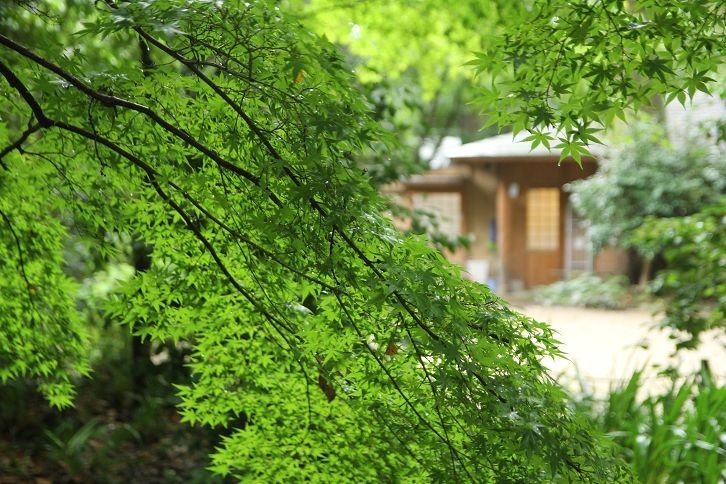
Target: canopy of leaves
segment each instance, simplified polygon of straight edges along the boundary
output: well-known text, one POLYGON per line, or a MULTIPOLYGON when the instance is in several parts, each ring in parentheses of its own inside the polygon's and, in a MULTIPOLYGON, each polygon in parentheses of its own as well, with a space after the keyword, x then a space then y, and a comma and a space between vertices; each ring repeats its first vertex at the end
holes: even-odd
POLYGON ((705 208, 690 216, 670 218, 649 218, 633 235, 633 244, 641 251, 647 253, 663 253, 668 268, 658 274, 652 286, 653 293, 665 297, 667 302, 663 326, 675 330, 678 348, 693 348, 698 346, 702 333, 711 330, 717 330, 721 338, 726 330, 726 196, 716 204, 705 208))
MULTIPOLYGON (((629 140, 620 142, 601 162, 598 172, 592 177, 569 184, 574 206, 589 222, 589 232, 592 243, 597 248, 609 243, 632 246, 631 236, 634 230, 641 226, 647 217, 670 217, 687 215, 697 211, 706 205, 717 202, 726 191, 726 158, 718 146, 710 145, 707 139, 693 140, 678 147, 669 146, 661 127, 650 123, 641 123, 630 127, 629 140)), ((653 258, 658 252, 649 251, 643 255, 653 258)))
POLYGON ((506 32, 482 51, 473 64, 485 76, 481 102, 491 116, 489 122, 513 126, 515 132, 526 129, 533 133, 532 144, 559 142, 563 157, 570 155, 578 160, 588 144, 600 142, 596 134, 616 118, 625 119, 626 111, 650 106, 655 98, 669 102, 675 99, 683 103, 698 91, 709 92, 708 86, 724 62, 724 37, 726 33, 726 5, 720 0, 683 1, 679 0, 551 0, 514 2, 519 6, 507 26, 506 32))
POLYGON ((1 141, 0 164, 0 254, 2 258, 0 313, 2 378, 36 377, 55 405, 69 404, 72 377, 85 373, 84 330, 74 311, 78 291, 66 274, 63 246, 70 234, 102 248, 113 236, 140 239, 151 249, 151 267, 121 282, 104 304, 105 317, 148 339, 191 342, 193 384, 178 387, 184 421, 233 428, 213 459, 216 472, 259 481, 335 480, 536 481, 553 478, 622 481, 621 468, 579 415, 567 408, 563 391, 547 375, 541 359, 558 353, 550 328, 513 311, 484 287, 467 281, 421 238, 399 236, 381 212, 385 204, 350 158, 380 133, 336 48, 297 23, 273 2, 155 1, 106 4, 60 17, 73 35, 58 35, 44 25, 59 20, 18 6, 3 7, 4 31, 0 33, 1 141))
POLYGON ((687 1, 665 0, 552 0, 544 1, 462 0, 450 3, 437 0, 414 0, 350 2, 343 0, 289 0, 301 10, 306 25, 344 46, 357 60, 356 74, 365 82, 390 82, 401 79, 421 88, 424 101, 465 86, 461 104, 473 101, 484 110, 488 125, 530 131, 532 144, 559 147, 563 158, 570 155, 579 161, 587 146, 599 142, 598 133, 619 118, 624 119, 632 110, 659 108, 662 103, 677 100, 683 104, 698 91, 708 92, 724 61, 723 37, 726 33, 726 8, 720 0, 687 1), (471 74, 478 73, 478 84, 472 89, 471 74), (473 70, 461 69, 464 62, 473 65, 473 70))
POLYGON ((491 29, 482 27, 492 25, 499 16, 496 2, 443 2, 426 0, 351 2, 339 0, 312 0, 299 3, 300 15, 305 25, 341 46, 352 66, 360 87, 373 105, 374 116, 384 130, 391 134, 386 143, 378 142, 358 158, 371 176, 374 183, 388 183, 428 168, 428 160, 420 156, 422 146, 427 143, 437 147, 444 136, 457 136, 467 141, 483 136, 479 132, 482 123, 473 102, 477 93, 473 70, 465 64, 493 33, 491 29))

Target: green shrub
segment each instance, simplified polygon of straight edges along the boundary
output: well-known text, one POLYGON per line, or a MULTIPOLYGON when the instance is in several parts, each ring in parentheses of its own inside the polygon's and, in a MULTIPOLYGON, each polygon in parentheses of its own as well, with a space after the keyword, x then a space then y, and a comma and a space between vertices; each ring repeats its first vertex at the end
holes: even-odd
POLYGON ((677 348, 694 348, 699 344, 701 335, 708 331, 716 331, 722 334, 726 331, 726 196, 718 204, 706 207, 692 216, 661 219, 647 219, 645 223, 633 236, 633 243, 645 258, 661 252, 668 266, 659 273, 649 288, 652 294, 663 298, 667 303, 662 326, 672 330, 678 339, 677 348))
POLYGON ((700 373, 684 379, 671 370, 662 373, 670 380, 670 387, 663 393, 641 399, 644 382, 642 371, 636 371, 624 386, 612 390, 604 402, 599 402, 589 395, 577 403, 580 410, 589 411, 593 419, 608 436, 617 444, 622 458, 630 464, 634 475, 643 483, 712 483, 723 482, 726 477, 726 451, 723 440, 726 435, 726 387, 715 382, 708 368, 704 366, 700 373))
POLYGON ((626 307, 631 299, 628 293, 628 282, 626 276, 616 276, 604 279, 589 273, 583 273, 571 279, 534 289, 533 296, 536 302, 547 305, 558 305, 613 309, 620 309, 626 307))

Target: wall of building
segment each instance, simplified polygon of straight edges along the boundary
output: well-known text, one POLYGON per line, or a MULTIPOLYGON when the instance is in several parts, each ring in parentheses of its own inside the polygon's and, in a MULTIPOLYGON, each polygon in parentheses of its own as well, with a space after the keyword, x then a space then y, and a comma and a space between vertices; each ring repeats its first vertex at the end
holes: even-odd
POLYGON ((702 92, 696 92, 693 99, 684 106, 677 102, 673 102, 665 107, 665 119, 669 137, 673 143, 677 145, 687 142, 689 138, 698 134, 698 130, 704 126, 719 120, 723 121, 726 117, 726 100, 714 96, 710 96, 702 92))
POLYGON ((492 229, 492 224, 496 216, 495 203, 497 182, 490 170, 475 166, 469 179, 463 187, 463 216, 462 232, 471 236, 472 240, 469 248, 462 251, 459 263, 467 270, 471 278, 484 283, 492 281, 496 274, 496 252, 493 251, 496 239, 492 229))
MULTIPOLYGON (((596 169, 594 161, 584 161, 582 168, 571 160, 557 166, 556 159, 510 159, 453 166, 442 170, 435 170, 397 187, 395 194, 400 203, 411 208, 424 208, 432 212, 441 212, 441 216, 458 209, 452 199, 460 199, 460 213, 448 217, 456 223, 444 223, 440 226, 453 235, 469 234, 473 238, 470 247, 445 254, 449 260, 462 266, 473 279, 491 284, 495 278, 501 285, 498 290, 511 291, 548 283, 565 277, 566 212, 568 194, 561 188, 569 182, 592 175, 596 169), (557 250, 539 250, 527 249, 527 191, 534 188, 557 188, 559 195, 559 237, 557 250)), ((627 253, 613 249, 607 249, 598 253, 590 267, 596 272, 605 275, 626 273, 628 269, 627 253)), ((403 228, 407 226, 406 221, 398 220, 397 225, 403 228)))
POLYGON ((569 160, 559 166, 552 158, 534 161, 511 160, 498 164, 497 175, 499 181, 497 201, 498 206, 499 248, 502 264, 502 273, 500 277, 505 286, 505 290, 517 290, 539 284, 545 284, 564 277, 564 249, 567 194, 561 189, 566 183, 592 175, 596 169, 595 162, 584 162, 582 167, 569 160), (526 194, 530 188, 560 188, 560 219, 559 249, 555 251, 532 251, 527 248, 526 194))
POLYGON ((627 251, 626 250, 609 247, 606 247, 599 252, 595 257, 594 264, 594 272, 597 274, 605 277, 619 274, 626 275, 628 274, 630 267, 630 259, 627 251))

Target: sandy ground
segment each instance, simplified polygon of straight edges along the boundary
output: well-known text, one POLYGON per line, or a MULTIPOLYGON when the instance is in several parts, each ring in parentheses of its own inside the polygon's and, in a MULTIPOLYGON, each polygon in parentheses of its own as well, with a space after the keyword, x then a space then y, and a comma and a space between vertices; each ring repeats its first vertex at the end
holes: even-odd
MULTIPOLYGON (((726 383, 726 340, 723 336, 719 339, 713 334, 704 335, 701 347, 695 351, 680 351, 676 357, 671 356, 675 345, 666 332, 653 329, 656 319, 650 312, 641 310, 614 311, 552 306, 526 305, 518 308, 524 313, 540 321, 549 323, 557 332, 561 347, 570 360, 560 359, 548 362, 553 374, 564 384, 578 390, 583 382, 589 390, 600 396, 604 395, 610 387, 628 379, 634 370, 648 365, 675 366, 682 375, 697 371, 703 358, 708 360, 713 373, 721 383, 726 383)), ((658 370, 651 369, 646 374, 647 382, 646 391, 653 392, 667 384, 663 378, 658 376, 658 370)))

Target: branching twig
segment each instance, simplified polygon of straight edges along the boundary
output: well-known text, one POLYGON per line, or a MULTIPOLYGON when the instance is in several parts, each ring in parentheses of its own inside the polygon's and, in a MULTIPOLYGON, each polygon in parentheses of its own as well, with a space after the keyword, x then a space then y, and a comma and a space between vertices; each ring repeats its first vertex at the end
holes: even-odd
MULTIPOLYGON (((93 89, 75 76, 23 46, 1 34, 0 35, 0 44, 18 53, 44 68, 56 74, 72 85, 84 94, 106 106, 116 106, 138 112, 146 116, 168 132, 204 154, 226 169, 246 179, 259 187, 261 179, 246 170, 222 158, 220 154, 204 145, 189 133, 167 121, 150 108, 144 105, 111 95, 101 93, 93 89)), ((21 94, 33 111, 42 127, 48 127, 51 120, 44 115, 37 102, 32 97, 28 98, 27 91, 24 86, 17 86, 9 79, 11 83, 21 94)), ((271 195, 276 204, 282 205, 275 195, 271 195)))
MULTIPOLYGON (((254 121, 224 90, 201 71, 195 61, 186 58, 173 49, 149 34, 139 27, 135 27, 135 31, 150 43, 181 63, 188 68, 241 117, 248 127, 263 145, 271 156, 278 161, 284 161, 281 155, 254 121)), ((347 233, 339 225, 332 225, 334 229, 345 243, 368 268, 381 280, 385 280, 385 276, 370 258, 366 256, 363 252, 347 233)), ((394 297, 419 327, 423 330, 433 339, 437 341, 441 339, 429 326, 424 323, 418 315, 398 291, 393 291, 394 297)), ((287 163, 283 163, 283 171, 298 187, 303 184, 287 163)), ((310 205, 324 218, 328 218, 328 213, 312 195, 309 199, 310 205)))
POLYGON ((28 127, 15 142, 12 143, 5 147, 0 153, 0 164, 5 170, 9 170, 8 166, 4 163, 3 158, 15 149, 22 150, 22 146, 27 140, 30 136, 32 134, 36 132, 41 128, 40 124, 36 123, 30 123, 28 127))
POLYGON ((32 293, 33 286, 30 281, 25 270, 26 265, 25 263, 21 240, 14 228, 11 220, 7 214, 0 209, 0 216, 7 226, 14 239, 18 255, 19 271, 25 283, 27 291, 31 304, 33 304, 32 293))

